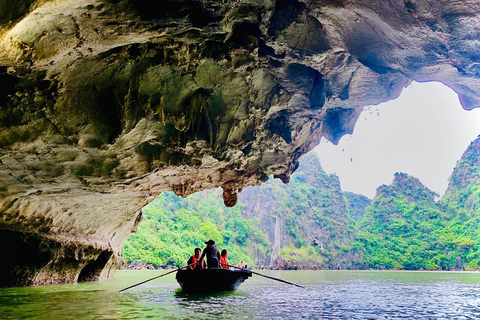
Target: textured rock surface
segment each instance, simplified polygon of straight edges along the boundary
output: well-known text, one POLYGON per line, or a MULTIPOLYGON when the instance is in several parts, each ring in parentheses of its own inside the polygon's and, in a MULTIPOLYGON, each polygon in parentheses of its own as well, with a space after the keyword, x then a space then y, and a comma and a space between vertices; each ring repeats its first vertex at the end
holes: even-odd
POLYGON ((271 174, 286 182, 296 167, 298 157, 313 147, 323 135, 334 142, 352 129, 362 107, 395 98, 410 81, 441 81, 456 90, 466 110, 479 105, 480 3, 476 1, 390 0, 244 1, 170 0, 154 2, 143 0, 57 0, 4 0, 0 7, 0 238, 16 247, 2 275, 1 285, 36 284, 96 279, 108 276, 121 262, 120 245, 141 219, 140 209, 161 191, 170 190, 185 196, 195 191, 218 186, 223 187, 225 205, 234 205, 241 187, 258 184, 271 174))

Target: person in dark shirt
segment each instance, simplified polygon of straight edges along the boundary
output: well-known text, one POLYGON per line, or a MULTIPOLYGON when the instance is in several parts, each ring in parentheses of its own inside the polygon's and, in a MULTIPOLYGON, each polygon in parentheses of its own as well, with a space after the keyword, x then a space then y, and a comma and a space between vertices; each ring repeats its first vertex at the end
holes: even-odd
POLYGON ((211 239, 205 242, 205 244, 207 244, 206 248, 204 249, 199 261, 203 261, 204 257, 206 257, 207 262, 207 266, 209 269, 212 268, 219 268, 220 266, 220 253, 216 246, 215 245, 215 241, 211 239))
POLYGON ((187 263, 189 271, 190 270, 195 270, 204 269, 204 260, 200 261, 201 251, 201 249, 199 248, 195 248, 194 251, 194 255, 192 255, 189 259, 187 263))

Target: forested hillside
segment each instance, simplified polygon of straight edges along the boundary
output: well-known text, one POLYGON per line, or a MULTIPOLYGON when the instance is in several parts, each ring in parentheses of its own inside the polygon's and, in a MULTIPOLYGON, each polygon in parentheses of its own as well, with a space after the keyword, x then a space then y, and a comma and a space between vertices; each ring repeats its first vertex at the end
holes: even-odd
POLYGON ((477 138, 464 153, 453 171, 446 194, 437 204, 434 200, 435 194, 414 178, 403 174, 396 174, 393 183, 389 186, 382 186, 377 189, 377 194, 370 206, 366 208, 365 216, 359 225, 355 243, 364 254, 363 268, 381 268, 450 270, 455 269, 479 269, 480 256, 479 215, 480 172, 479 167, 480 138, 477 138))
POLYGON ((353 258, 352 253, 350 249, 353 243, 354 229, 353 221, 349 218, 346 201, 341 191, 338 177, 334 175, 327 175, 321 167, 318 158, 313 152, 301 158, 299 167, 288 184, 284 184, 278 180, 272 179, 260 187, 248 187, 240 195, 239 199, 243 206, 242 214, 247 218, 259 217, 260 223, 259 228, 268 236, 268 242, 272 248, 271 255, 263 258, 256 256, 257 263, 279 267, 287 265, 292 266, 312 268, 316 267, 345 268, 353 258))
POLYGON ((289 184, 284 184, 274 178, 259 187, 249 187, 240 192, 238 204, 235 208, 225 208, 221 199, 221 190, 207 190, 182 199, 170 193, 164 193, 144 209, 145 218, 138 230, 124 245, 124 256, 128 262, 135 260, 160 266, 184 264, 195 246, 203 247, 203 241, 212 238, 217 241, 219 248, 227 248, 230 253, 230 261, 234 263, 241 261, 261 267, 286 268, 337 268, 435 270, 468 269, 479 269, 480 255, 479 217, 480 199, 480 140, 476 139, 470 146, 459 161, 450 179, 448 190, 440 202, 435 201, 435 195, 416 178, 397 172, 391 185, 380 186, 373 200, 348 192, 342 193, 338 178, 323 171, 315 154, 311 153, 300 158, 300 167, 292 176, 289 184))
POLYGON ((449 181, 449 185, 446 193, 441 202, 447 207, 448 214, 452 217, 458 217, 465 219, 476 217, 480 211, 480 138, 477 139, 471 143, 458 162, 449 181))
POLYGON ((445 259, 452 258, 449 253, 445 253, 442 235, 444 224, 442 213, 438 205, 434 200, 435 194, 427 188, 417 179, 401 173, 396 173, 394 180, 390 186, 382 186, 377 189, 377 195, 366 209, 364 218, 360 223, 356 236, 356 240, 360 245, 360 250, 364 252, 364 264, 359 266, 363 268, 432 269, 445 268, 449 264, 445 259))
POLYGON ((145 263, 150 263, 156 266, 179 265, 184 265, 193 252, 195 247, 204 247, 204 241, 214 238, 219 249, 228 248, 231 262, 238 261, 243 261, 249 264, 253 264, 253 259, 257 251, 267 255, 270 249, 267 239, 263 232, 258 229, 258 219, 244 219, 240 213, 243 207, 241 203, 233 208, 226 208, 223 204, 220 190, 208 190, 190 196, 184 199, 175 195, 171 192, 162 193, 157 199, 144 208, 144 219, 140 224, 137 232, 124 243, 123 256, 128 261, 139 261, 145 263))
POLYGON ((458 162, 449 181, 449 185, 446 194, 440 202, 448 220, 446 227, 453 239, 450 244, 458 253, 467 268, 472 269, 480 269, 480 261, 480 137, 471 143, 458 162))
POLYGON ((344 192, 344 195, 347 201, 349 213, 350 213, 350 217, 356 222, 360 222, 363 218, 364 217, 365 209, 370 205, 371 201, 372 200, 363 195, 357 194, 350 192, 344 192))
POLYGON ((203 242, 211 238, 216 240, 219 248, 228 248, 231 262, 237 263, 242 261, 259 266, 315 268, 347 268, 354 255, 351 249, 354 237, 354 222, 349 218, 346 201, 340 188, 338 177, 326 174, 322 169, 316 155, 312 153, 301 157, 300 165, 288 184, 283 184, 279 179, 271 179, 259 187, 247 187, 240 193, 238 204, 233 208, 226 208, 223 204, 220 190, 209 190, 197 193, 183 199, 171 193, 163 193, 154 201, 144 208, 144 221, 140 224, 138 232, 125 242, 123 255, 128 262, 135 260, 160 266, 167 265, 177 265, 185 262, 191 254, 195 246, 204 247, 203 242))

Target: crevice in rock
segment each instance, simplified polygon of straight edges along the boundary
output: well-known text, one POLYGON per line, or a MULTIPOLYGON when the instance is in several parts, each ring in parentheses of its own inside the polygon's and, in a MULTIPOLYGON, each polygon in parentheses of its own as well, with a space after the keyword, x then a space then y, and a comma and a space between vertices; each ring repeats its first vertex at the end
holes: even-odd
POLYGON ((309 95, 309 101, 312 109, 315 110, 322 108, 325 103, 326 95, 325 89, 325 85, 321 73, 315 70, 314 78, 314 82, 312 90, 309 95))
POLYGON ((43 238, 36 234, 17 231, 5 230, 0 230, 0 242, 9 248, 2 251, 2 263, 0 263, 0 287, 33 285, 33 280, 39 271, 49 263, 54 256, 54 251, 60 247, 60 244, 43 238))
POLYGON ((358 116, 360 112, 355 109, 334 108, 336 109, 328 109, 326 115, 324 122, 323 130, 325 137, 329 140, 334 144, 337 144, 341 137, 346 133, 352 133, 354 125, 358 116))
POLYGON ((305 4, 296 0, 278 0, 275 4, 274 13, 269 26, 268 33, 271 36, 276 36, 278 32, 283 30, 293 23, 305 8, 305 4))
POLYGON ((29 12, 30 7, 36 0, 4 0, 0 2, 0 24, 6 23, 17 20, 29 12))
POLYGON ((79 282, 99 280, 100 275, 112 256, 113 252, 109 251, 102 251, 98 257, 94 260, 88 262, 85 267, 84 266, 80 273, 78 279, 79 282))
POLYGON ((291 143, 292 141, 291 131, 288 120, 288 111, 284 110, 280 112, 274 117, 270 119, 266 122, 265 128, 275 134, 277 134, 287 143, 291 143))

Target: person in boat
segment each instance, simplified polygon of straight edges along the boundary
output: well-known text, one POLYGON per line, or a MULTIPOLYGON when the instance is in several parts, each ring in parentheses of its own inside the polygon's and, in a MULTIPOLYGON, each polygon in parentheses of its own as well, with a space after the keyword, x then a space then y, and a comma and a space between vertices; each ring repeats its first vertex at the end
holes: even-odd
POLYGON ((237 267, 240 269, 243 269, 244 268, 243 261, 241 261, 238 265, 237 267))
POLYGON ((189 259, 187 263, 189 271, 190 270, 197 270, 204 269, 204 262, 202 259, 200 262, 201 253, 201 249, 199 248, 195 248, 194 251, 194 255, 192 255, 189 259))
POLYGON ((221 252, 220 259, 220 267, 226 269, 230 269, 230 266, 227 258, 228 254, 227 250, 225 249, 224 248, 221 252))
POLYGON ((207 244, 206 248, 204 249, 200 259, 201 262, 206 256, 208 270, 209 269, 214 268, 219 268, 220 266, 220 262, 221 258, 220 253, 215 244, 214 240, 210 239, 204 243, 207 244))

